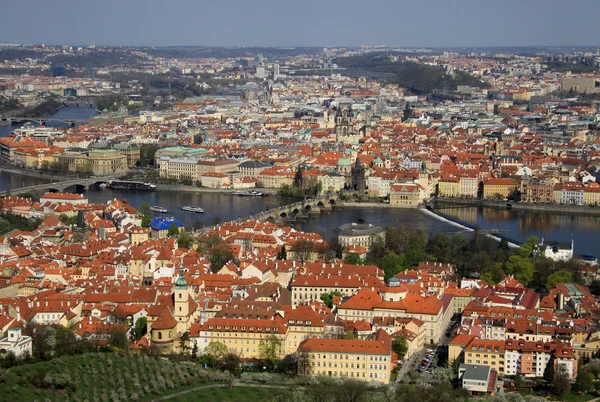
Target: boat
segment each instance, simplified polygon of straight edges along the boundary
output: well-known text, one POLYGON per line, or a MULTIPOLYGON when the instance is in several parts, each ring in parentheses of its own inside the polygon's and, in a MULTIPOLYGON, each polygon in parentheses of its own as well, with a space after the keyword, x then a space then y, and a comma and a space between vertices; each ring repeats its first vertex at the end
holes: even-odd
POLYGON ((262 192, 252 191, 248 191, 246 192, 236 192, 232 193, 235 195, 242 196, 263 196, 263 194, 262 192))
POLYGON ((202 213, 204 212, 203 208, 202 208, 198 206, 189 205, 181 207, 182 210, 190 212, 202 213))
POLYGON ((151 206, 150 209, 152 211, 162 213, 166 213, 169 211, 165 208, 160 206, 151 206))
POLYGON ((128 181, 112 180, 105 184, 108 187, 113 189, 136 190, 143 190, 154 191, 156 188, 156 186, 150 183, 137 182, 133 181, 128 181))
POLYGON ((99 188, 103 189, 107 187, 107 184, 105 183, 100 183, 99 186, 99 188))

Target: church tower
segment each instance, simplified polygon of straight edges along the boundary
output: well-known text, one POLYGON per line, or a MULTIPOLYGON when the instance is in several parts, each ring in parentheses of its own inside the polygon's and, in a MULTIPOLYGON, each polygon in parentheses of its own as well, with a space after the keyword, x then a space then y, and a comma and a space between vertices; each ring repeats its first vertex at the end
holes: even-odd
POLYGON ((189 295, 187 282, 184 276, 183 264, 181 264, 179 268, 179 276, 175 283, 174 294, 174 317, 177 322, 177 330, 180 332, 184 332, 187 328, 187 324, 190 315, 189 306, 189 295))
POLYGON ((427 169, 425 160, 424 162, 423 160, 421 170, 419 174, 419 178, 418 181, 420 186, 423 187, 426 199, 429 198, 430 193, 428 188, 429 184, 429 175, 427 169))

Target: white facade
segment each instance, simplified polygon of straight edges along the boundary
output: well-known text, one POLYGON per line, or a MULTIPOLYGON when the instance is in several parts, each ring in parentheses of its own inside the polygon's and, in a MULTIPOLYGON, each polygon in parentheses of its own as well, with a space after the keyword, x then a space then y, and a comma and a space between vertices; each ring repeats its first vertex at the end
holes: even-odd
POLYGON ((32 338, 28 336, 23 336, 21 333, 21 328, 13 328, 8 330, 8 336, 0 340, 0 353, 7 353, 12 352, 16 357, 20 357, 31 356, 32 352, 32 338))

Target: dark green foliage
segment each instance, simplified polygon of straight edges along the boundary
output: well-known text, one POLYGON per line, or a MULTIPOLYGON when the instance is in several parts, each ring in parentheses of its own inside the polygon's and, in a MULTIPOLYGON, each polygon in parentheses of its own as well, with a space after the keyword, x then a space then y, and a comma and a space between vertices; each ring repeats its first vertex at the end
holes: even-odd
POLYGON ((233 259, 233 254, 228 243, 221 239, 219 235, 213 234, 200 239, 198 246, 199 252, 209 260, 212 273, 216 272, 222 268, 227 262, 233 259))
POLYGON ((390 59, 389 54, 380 53, 340 58, 336 59, 338 66, 346 69, 343 74, 357 77, 365 75, 396 84, 418 94, 427 94, 437 90, 449 90, 454 91, 460 85, 466 85, 483 88, 490 86, 465 72, 456 72, 454 76, 447 74, 442 67, 419 64, 411 62, 395 62, 390 59))
POLYGON ((359 254, 353 253, 349 253, 345 255, 344 261, 346 264, 355 265, 362 265, 363 261, 359 254))
POLYGON ((402 336, 393 339, 392 344, 392 351, 393 351, 398 354, 398 359, 403 359, 405 355, 408 350, 408 345, 406 339, 402 336))
POLYGON ((338 291, 336 290, 329 293, 323 293, 320 297, 320 298, 327 307, 332 308, 333 306, 333 298, 336 296, 342 296, 342 294, 338 291))
POLYGON ((28 219, 24 217, 10 213, 0 213, 0 236, 11 231, 17 229, 24 231, 32 231, 38 228, 41 223, 42 223, 42 219, 38 218, 30 218, 28 219))

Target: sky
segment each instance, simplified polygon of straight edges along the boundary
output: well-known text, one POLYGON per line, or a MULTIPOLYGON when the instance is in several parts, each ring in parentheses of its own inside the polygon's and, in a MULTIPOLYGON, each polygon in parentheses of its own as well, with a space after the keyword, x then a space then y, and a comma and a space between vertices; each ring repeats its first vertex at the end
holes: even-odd
POLYGON ((319 46, 396 45, 410 47, 550 46, 600 45, 600 24, 596 21, 600 11, 600 0, 345 0, 161 0, 0 0, 0 43, 135 46, 319 46))

